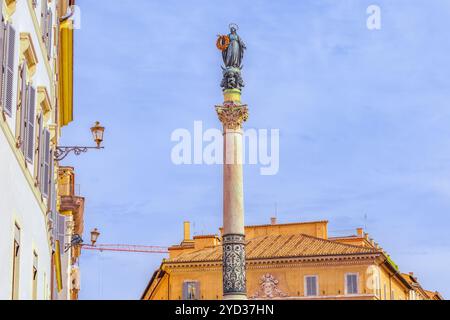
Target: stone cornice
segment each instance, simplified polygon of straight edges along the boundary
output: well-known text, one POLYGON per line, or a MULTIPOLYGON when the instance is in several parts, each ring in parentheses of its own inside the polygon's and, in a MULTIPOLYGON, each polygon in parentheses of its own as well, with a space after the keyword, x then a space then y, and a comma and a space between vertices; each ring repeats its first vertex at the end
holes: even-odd
MULTIPOLYGON (((379 253, 372 253, 368 254, 346 255, 322 256, 300 257, 265 259, 248 259, 246 263, 247 269, 274 268, 272 267, 284 268, 305 266, 306 263, 309 266, 349 265, 354 265, 365 264, 369 261, 375 262, 380 255, 379 253)), ((216 269, 221 269, 222 265, 222 261, 209 261, 187 262, 174 262, 166 261, 164 264, 169 268, 173 270, 180 269, 201 268, 205 268, 209 270, 216 269)))

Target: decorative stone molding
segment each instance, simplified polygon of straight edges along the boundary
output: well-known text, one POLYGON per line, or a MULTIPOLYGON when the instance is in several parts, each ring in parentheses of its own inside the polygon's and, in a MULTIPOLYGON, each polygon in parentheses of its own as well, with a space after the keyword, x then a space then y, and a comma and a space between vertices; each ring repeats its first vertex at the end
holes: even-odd
POLYGON ((258 291, 252 296, 249 298, 254 299, 269 299, 281 297, 287 297, 288 295, 281 291, 278 287, 279 281, 271 274, 266 274, 261 277, 260 282, 260 287, 258 291))
POLYGON ((236 234, 223 235, 223 287, 224 295, 246 295, 246 285, 245 278, 246 280, 245 267, 245 236, 236 234))
POLYGON ((47 90, 45 86, 40 86, 37 88, 38 98, 38 102, 44 114, 48 113, 52 108, 50 97, 47 90))
POLYGON ((4 8, 6 9, 5 12, 8 18, 12 16, 16 10, 16 4, 17 0, 5 0, 4 4, 5 6, 4 8))
POLYGON ((242 128, 242 124, 247 121, 249 116, 248 109, 247 105, 243 105, 234 103, 233 101, 229 103, 224 103, 224 105, 216 106, 216 111, 218 115, 219 119, 222 123, 224 127, 224 129, 237 130, 242 128))
POLYGON ((32 78, 36 71, 36 68, 38 61, 36 53, 31 37, 30 33, 26 32, 22 32, 21 34, 20 32, 20 43, 21 61, 25 60, 28 70, 27 77, 28 75, 28 82, 32 78))

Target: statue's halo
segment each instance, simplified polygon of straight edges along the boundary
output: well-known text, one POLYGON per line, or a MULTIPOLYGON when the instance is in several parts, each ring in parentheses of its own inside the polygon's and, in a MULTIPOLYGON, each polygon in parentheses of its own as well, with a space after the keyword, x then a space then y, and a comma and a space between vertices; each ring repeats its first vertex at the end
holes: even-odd
POLYGON ((230 30, 233 28, 237 29, 235 30, 238 31, 239 30, 239 26, 235 23, 230 23, 229 26, 230 30))

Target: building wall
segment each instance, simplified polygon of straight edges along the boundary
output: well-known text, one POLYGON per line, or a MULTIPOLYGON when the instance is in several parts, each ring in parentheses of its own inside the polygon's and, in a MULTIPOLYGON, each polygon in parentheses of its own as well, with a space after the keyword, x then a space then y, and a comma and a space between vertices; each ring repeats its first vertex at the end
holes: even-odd
MULTIPOLYGON (((343 299, 404 300, 409 299, 411 286, 405 280, 388 257, 383 251, 374 251, 374 254, 337 254, 325 253, 321 255, 299 258, 275 258, 271 259, 259 258, 253 258, 247 261, 247 296, 251 299, 263 299, 267 298, 282 299, 343 299), (317 276, 317 296, 307 296, 305 282, 305 276, 317 276), (358 294, 352 294, 346 291, 346 274, 357 274, 358 294), (266 294, 271 291, 271 295, 266 294)), ((177 300, 184 299, 183 292, 187 293, 185 283, 196 283, 195 287, 198 292, 197 298, 211 300, 222 299, 222 268, 220 262, 185 261, 170 261, 181 254, 188 254, 196 250, 209 250, 220 245, 220 238, 213 236, 197 236, 191 241, 185 222, 184 241, 179 245, 169 248, 170 255, 168 260, 163 262, 162 266, 152 279, 144 294, 142 299, 157 300, 177 300)), ((326 221, 315 222, 250 226, 245 228, 247 239, 264 236, 273 236, 303 234, 319 239, 328 239, 326 221)), ((357 244, 362 248, 373 247, 372 240, 359 228, 356 235, 345 238, 334 239, 330 241, 357 244)))
MULTIPOLYGON (((35 71, 30 83, 36 88, 45 88, 48 94, 50 109, 45 115, 43 125, 50 130, 53 145, 57 143, 59 136, 59 129, 56 123, 57 112, 56 99, 56 46, 57 35, 56 21, 57 16, 56 11, 57 0, 48 2, 48 6, 53 12, 52 54, 50 59, 47 58, 47 49, 42 39, 41 26, 41 6, 44 0, 36 0, 36 9, 32 6, 33 0, 24 0, 8 1, 8 7, 4 0, 0 0, 5 22, 11 23, 16 32, 15 41, 14 73, 13 82, 13 108, 11 116, 5 115, 0 111, 0 250, 0 299, 12 299, 12 272, 14 229, 16 223, 20 228, 20 252, 19 283, 18 299, 32 299, 33 251, 38 254, 37 299, 50 299, 52 295, 51 291, 52 283, 52 244, 49 231, 51 230, 47 214, 49 207, 36 184, 36 153, 32 163, 27 163, 21 151, 16 145, 16 141, 19 122, 17 108, 19 92, 19 66, 23 57, 21 49, 23 45, 20 34, 29 34, 35 56, 38 62, 35 67, 35 71)), ((36 97, 36 116, 41 112, 40 97, 37 92, 36 97)), ((35 130, 35 139, 38 131, 35 130)))
MULTIPOLYGON (((285 295, 273 298, 296 299, 385 299, 378 295, 377 287, 372 280, 373 275, 372 268, 377 268, 376 261, 352 262, 346 262, 334 262, 326 264, 303 263, 295 266, 290 263, 283 263, 268 265, 249 266, 247 270, 247 289, 249 298, 255 296, 261 289, 261 280, 264 275, 272 275, 278 282, 277 288, 285 295), (345 291, 345 276, 349 273, 358 273, 358 295, 348 295, 345 291), (306 297, 305 286, 305 276, 318 276, 318 297, 306 297)), ((187 281, 198 281, 200 285, 200 299, 213 300, 222 299, 222 271, 220 266, 197 266, 178 268, 171 268, 167 265, 164 269, 166 273, 150 298, 150 292, 143 298, 155 300, 178 300, 183 299, 183 283, 187 281)), ((391 279, 395 291, 396 299, 406 299, 405 287, 395 279, 391 279)), ((390 278, 386 269, 380 268, 382 282, 390 278)))
POLYGON ((46 299, 50 298, 51 256, 51 249, 49 245, 45 215, 39 204, 40 200, 36 198, 24 174, 3 133, 0 131, 0 200, 0 300, 11 299, 12 283, 12 264, 14 233, 15 222, 21 229, 21 233, 19 297, 21 299, 31 299, 32 284, 33 250, 37 251, 39 264, 38 273, 38 299, 46 299))

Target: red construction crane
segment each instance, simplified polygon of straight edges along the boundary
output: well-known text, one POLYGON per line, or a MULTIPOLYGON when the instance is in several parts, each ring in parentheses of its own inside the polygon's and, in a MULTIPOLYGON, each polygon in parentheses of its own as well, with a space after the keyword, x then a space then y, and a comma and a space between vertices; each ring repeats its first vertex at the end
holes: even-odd
POLYGON ((104 251, 123 252, 146 253, 169 253, 168 249, 167 247, 155 246, 134 245, 118 244, 107 244, 91 245, 83 244, 81 249, 88 250, 93 250, 102 252, 104 251))
POLYGON ((95 229, 91 231, 91 244, 83 244, 80 236, 73 237, 72 244, 76 244, 81 245, 81 248, 85 250, 97 251, 104 252, 102 251, 123 252, 146 253, 159 253, 164 254, 169 253, 168 247, 158 246, 133 245, 121 244, 97 244, 98 236, 99 238, 100 233, 96 227, 95 229))

